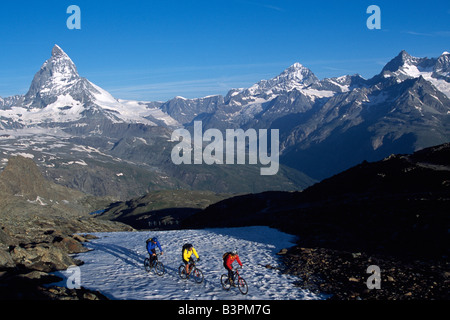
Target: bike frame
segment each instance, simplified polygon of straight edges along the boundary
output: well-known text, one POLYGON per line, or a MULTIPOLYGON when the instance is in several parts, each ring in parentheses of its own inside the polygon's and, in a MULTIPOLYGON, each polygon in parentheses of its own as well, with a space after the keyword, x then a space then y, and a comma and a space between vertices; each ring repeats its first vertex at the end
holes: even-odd
MULTIPOLYGON (((157 253, 156 253, 154 258, 154 262, 158 261, 160 259, 157 257, 161 255, 161 252, 157 253)), ((152 256, 154 255, 149 253, 149 261, 150 261, 152 256)))
POLYGON ((239 271, 237 271, 241 268, 236 268, 234 269, 233 270, 233 279, 231 280, 235 281, 236 279, 239 280, 240 276, 239 271))

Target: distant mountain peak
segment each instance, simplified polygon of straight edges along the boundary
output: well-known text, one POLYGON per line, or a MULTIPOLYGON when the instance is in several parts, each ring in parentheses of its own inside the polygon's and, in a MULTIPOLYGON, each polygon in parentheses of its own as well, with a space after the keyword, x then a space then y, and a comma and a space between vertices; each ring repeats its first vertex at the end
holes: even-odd
POLYGON ((289 81, 292 80, 297 81, 302 83, 311 81, 314 82, 318 80, 311 70, 301 64, 297 62, 292 65, 286 69, 277 77, 274 79, 284 79, 289 81))
POLYGON ((286 71, 283 72, 295 72, 301 70, 308 69, 301 64, 302 63, 296 62, 295 63, 291 65, 291 66, 284 70, 286 71))
POLYGON ((395 72, 399 70, 402 67, 408 64, 413 64, 419 60, 419 59, 412 56, 407 52, 403 49, 398 55, 385 65, 385 66, 382 71, 383 72, 395 72))
POLYGON ((297 62, 292 65, 286 69, 280 74, 272 79, 266 80, 262 80, 252 86, 248 90, 253 94, 260 94, 264 92, 275 91, 290 91, 296 88, 301 88, 307 86, 311 84, 319 81, 319 80, 310 69, 297 62))
POLYGON ((52 55, 53 57, 60 56, 66 56, 68 57, 66 53, 56 44, 55 44, 52 50, 52 55))
POLYGON ((399 54, 399 56, 403 57, 401 58, 407 58, 412 56, 405 50, 402 50, 399 54))

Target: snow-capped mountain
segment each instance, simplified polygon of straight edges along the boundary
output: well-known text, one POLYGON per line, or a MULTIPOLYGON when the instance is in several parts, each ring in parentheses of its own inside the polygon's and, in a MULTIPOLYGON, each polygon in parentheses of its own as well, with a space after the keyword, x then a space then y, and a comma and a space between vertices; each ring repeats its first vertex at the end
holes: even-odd
POLYGON ((446 94, 450 99, 450 53, 444 52, 438 59, 421 58, 413 57, 403 50, 399 55, 388 63, 383 69, 380 75, 383 77, 394 77, 399 82, 409 79, 422 77, 431 83, 440 91, 446 94))
MULTIPOLYGON (((54 149, 55 141, 62 138, 69 144, 63 146, 64 154, 71 154, 75 150, 83 154, 82 161, 71 159, 62 163, 82 163, 87 161, 85 156, 96 156, 118 163, 143 166, 151 172, 152 179, 167 186, 188 186, 197 188, 215 175, 210 172, 199 179, 200 172, 188 172, 170 163, 171 135, 173 128, 183 126, 191 130, 194 121, 202 120, 203 129, 280 129, 280 163, 300 171, 317 180, 328 177, 365 160, 379 160, 393 153, 410 153, 418 149, 450 141, 450 53, 444 52, 439 58, 416 58, 403 51, 383 68, 379 74, 367 80, 356 74, 319 80, 311 70, 299 63, 295 63, 270 80, 262 80, 247 88, 232 89, 225 96, 217 95, 194 99, 176 97, 166 102, 129 101, 117 99, 106 91, 78 74, 75 64, 61 48, 55 45, 51 56, 36 74, 26 95, 0 98, 0 126, 6 139, 16 139, 18 146, 4 145, 4 157, 14 151, 29 154, 39 150, 46 151, 54 149), (36 133, 44 135, 53 147, 36 145, 36 133), (16 129, 31 130, 35 130, 25 134, 26 142, 21 141, 16 129), (172 180, 173 175, 184 181, 172 180)), ((76 184, 95 184, 90 178, 82 182, 77 180, 76 184)), ((61 175, 61 171, 49 170, 55 179, 61 175)), ((271 188, 270 183, 251 184, 271 188)), ((224 182, 213 186, 227 189, 224 182)), ((286 186, 285 181, 277 186, 286 186)))
POLYGON ((87 121, 91 123, 93 118, 99 121, 106 121, 112 123, 137 123, 154 126, 160 121, 168 125, 177 125, 176 121, 166 114, 161 113, 158 108, 151 107, 150 104, 124 101, 119 101, 105 90, 79 75, 76 67, 70 57, 56 44, 52 49, 51 56, 41 67, 35 75, 28 92, 23 96, 18 96, 4 101, 0 112, 3 128, 33 126, 44 126, 58 124, 82 125, 87 126, 87 121))
MULTIPOLYGON (((307 68, 297 62, 272 79, 260 81, 249 88, 230 90, 223 100, 223 104, 210 111, 196 107, 196 100, 184 100, 182 105, 189 105, 189 110, 193 111, 188 121, 179 120, 189 128, 194 120, 202 120, 204 128, 218 128, 224 130, 228 128, 280 128, 282 162, 301 170, 319 180, 365 160, 378 160, 392 153, 412 152, 418 149, 450 141, 450 132, 448 126, 450 114, 450 101, 449 52, 444 52, 439 58, 416 58, 403 51, 390 61, 379 74, 370 79, 365 79, 358 75, 348 75, 320 80, 307 68)), ((169 115, 177 119, 179 111, 186 114, 187 108, 165 109, 169 115)), ((219 102, 223 98, 219 96, 215 99, 219 102)))
MULTIPOLYGON (((193 166, 177 166, 171 162, 171 151, 176 142, 171 140, 171 133, 174 127, 180 127, 178 120, 183 121, 182 108, 177 108, 177 104, 146 101, 133 101, 117 99, 105 90, 79 75, 76 66, 70 58, 59 46, 55 45, 49 58, 35 75, 28 92, 24 95, 0 99, 0 168, 5 166, 10 156, 19 155, 31 158, 41 167, 46 177, 61 184, 90 194, 102 196, 110 195, 122 200, 141 195, 152 190, 165 189, 206 189, 218 192, 252 192, 275 189, 292 190, 305 187, 314 181, 300 173, 286 174, 293 171, 287 168, 274 179, 259 176, 259 166, 226 166, 212 167, 207 165, 193 166), (172 110, 178 117, 171 117, 166 111, 172 110)), ((212 112, 223 102, 213 97, 195 100, 195 107, 203 112, 212 112)), ((186 117, 195 117, 194 110, 186 110, 186 117)), ((184 101, 181 97, 174 101, 184 101)))
POLYGON ((299 89, 300 90, 319 80, 313 73, 313 72, 299 63, 296 63, 291 66, 285 70, 279 75, 269 80, 262 80, 249 88, 242 91, 251 95, 259 95, 263 94, 270 95, 270 94, 275 95, 278 93, 287 92, 291 91, 295 89, 299 89))
MULTIPOLYGON (((358 80, 359 85, 340 93, 336 93, 322 105, 316 104, 310 114, 298 114, 296 123, 286 130, 283 143, 284 162, 299 168, 319 179, 339 172, 364 160, 372 161, 381 159, 393 153, 410 153, 423 148, 450 141, 449 123, 450 119, 450 101, 449 96, 450 82, 447 76, 449 54, 445 53, 437 59, 415 58, 403 51, 398 56, 388 63, 379 75, 367 80, 358 80)), ((278 122, 271 125, 283 126, 292 123, 292 119, 277 119, 278 122)))
POLYGON ((266 127, 274 120, 286 115, 300 113, 309 110, 317 103, 321 103, 339 93, 347 92, 354 88, 362 85, 366 80, 358 75, 345 76, 334 78, 318 79, 311 70, 299 63, 294 63, 277 76, 268 80, 262 80, 248 88, 231 89, 225 97, 218 95, 207 98, 215 100, 205 108, 205 99, 192 99, 176 98, 163 105, 164 111, 184 125, 190 127, 192 120, 203 120, 205 127, 226 129, 224 128, 232 128, 266 127))

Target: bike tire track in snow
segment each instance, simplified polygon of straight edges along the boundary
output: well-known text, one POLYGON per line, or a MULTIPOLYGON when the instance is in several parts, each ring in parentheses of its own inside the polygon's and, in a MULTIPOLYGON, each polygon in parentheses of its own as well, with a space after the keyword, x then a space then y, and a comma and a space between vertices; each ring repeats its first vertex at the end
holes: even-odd
POLYGON ((128 300, 290 300, 306 300, 325 299, 320 296, 294 286, 293 282, 299 279, 283 274, 277 270, 264 267, 266 265, 276 266, 280 263, 276 254, 283 248, 293 246, 295 237, 267 227, 244 227, 240 228, 230 228, 191 230, 154 231, 94 233, 98 238, 86 243, 86 247, 94 250, 75 255, 85 263, 80 266, 81 276, 81 286, 93 290, 98 290, 111 299, 128 300), (240 275, 245 278, 249 287, 248 295, 242 295, 236 287, 226 292, 221 286, 220 278, 226 271, 223 266, 222 253, 236 249, 244 266, 240 275), (197 285, 192 279, 184 280, 178 277, 178 268, 181 263, 181 250, 183 243, 192 242, 202 260, 196 266, 203 271, 204 281, 197 285), (157 235, 165 254, 159 257, 167 272, 161 277, 152 272, 146 273, 143 262, 147 255, 145 240, 157 235))

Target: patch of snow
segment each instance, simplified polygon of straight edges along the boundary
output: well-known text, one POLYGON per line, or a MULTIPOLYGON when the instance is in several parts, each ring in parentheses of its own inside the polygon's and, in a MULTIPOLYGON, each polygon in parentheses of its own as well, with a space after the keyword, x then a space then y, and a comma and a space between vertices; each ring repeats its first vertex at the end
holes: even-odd
POLYGON ((27 202, 35 204, 38 204, 42 206, 46 206, 47 205, 39 195, 38 197, 37 195, 36 200, 27 200, 27 202))
POLYGON ((27 158, 34 159, 34 155, 33 154, 25 153, 17 152, 19 153, 12 153, 11 156, 21 156, 27 158))
POLYGON ((114 122, 118 122, 117 117, 124 121, 129 122, 142 123, 148 125, 155 126, 156 124, 149 120, 144 118, 149 113, 145 105, 134 103, 123 104, 113 97, 110 93, 98 86, 90 82, 91 85, 95 88, 98 93, 92 92, 95 99, 95 103, 104 109, 114 111, 114 116, 110 115, 110 120, 114 122))
POLYGON ((182 230, 137 232, 93 233, 100 238, 85 243, 87 247, 93 250, 75 256, 85 263, 80 266, 81 276, 81 286, 94 290, 98 290, 111 299, 128 300, 295 300, 309 300, 324 299, 324 297, 299 288, 294 285, 297 278, 282 273, 278 270, 264 267, 270 265, 275 267, 281 264, 276 254, 282 249, 294 245, 295 237, 267 227, 244 227, 196 230, 182 230), (220 278, 226 271, 223 266, 222 259, 223 253, 237 248, 243 267, 240 275, 246 279, 249 288, 247 295, 241 295, 237 288, 226 291, 221 287, 220 278), (204 281, 198 285, 191 280, 182 280, 178 275, 178 268, 181 263, 181 248, 186 241, 193 244, 201 259, 197 266, 203 271, 204 281), (159 258, 164 264, 167 273, 160 277, 151 272, 147 273, 144 268, 143 261, 148 255, 144 242, 151 236, 157 236, 165 253, 159 258))

